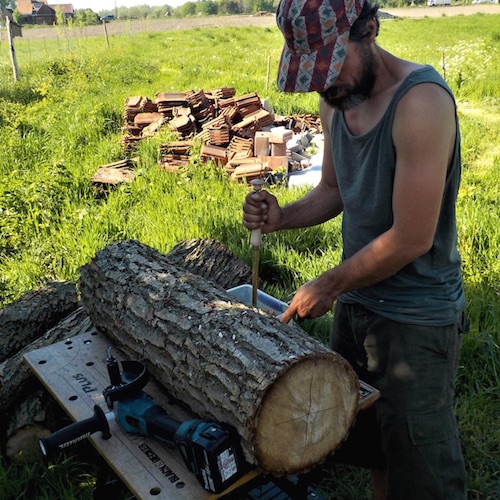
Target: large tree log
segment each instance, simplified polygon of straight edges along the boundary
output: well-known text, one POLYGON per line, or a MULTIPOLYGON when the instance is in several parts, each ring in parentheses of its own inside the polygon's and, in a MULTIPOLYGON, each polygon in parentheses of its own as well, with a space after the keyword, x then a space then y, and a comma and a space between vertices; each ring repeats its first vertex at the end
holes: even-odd
POLYGON ((59 406, 52 396, 37 383, 38 390, 31 391, 28 397, 17 406, 9 419, 5 428, 5 455, 10 459, 16 460, 31 459, 35 456, 41 456, 39 444, 39 439, 48 435, 57 428, 55 427, 61 420, 60 416, 61 410, 59 406), (52 430, 49 423, 53 423, 52 430), (54 416, 58 413, 58 417, 54 416))
MULTIPOLYGON (((75 284, 68 282, 50 282, 42 287, 26 293, 22 297, 0 309, 0 413, 9 412, 15 404, 19 403, 25 386, 35 379, 23 359, 25 353, 41 348, 56 342, 65 337, 70 337, 88 331, 93 327, 87 314, 83 309, 79 301, 75 284)), ((225 288, 229 288, 249 281, 251 277, 251 268, 229 251, 226 247, 212 239, 195 239, 182 242, 175 246, 167 255, 170 262, 175 266, 184 268, 225 288)))
POLYGON ((75 284, 68 282, 52 282, 40 288, 25 294, 19 299, 0 309, 0 362, 8 358, 30 343, 55 325, 78 307, 78 298, 75 284))
POLYGON ((238 302, 224 291, 204 279, 173 266, 165 256, 138 242, 113 243, 98 253, 93 261, 81 269, 80 288, 82 302, 95 326, 121 346, 129 357, 145 361, 153 375, 175 397, 184 402, 198 415, 233 425, 240 435, 246 458, 264 471, 279 475, 305 471, 331 454, 346 437, 355 418, 359 396, 359 382, 350 365, 340 356, 309 336, 296 325, 283 325, 277 319, 238 302))
MULTIPOLYGON (((54 342, 61 338, 61 329, 57 330, 57 325, 78 307, 78 298, 75 284, 68 282, 52 282, 35 290, 28 292, 18 299, 0 310, 0 447, 7 450, 7 455, 14 457, 23 449, 23 456, 29 455, 33 448, 33 437, 44 431, 44 427, 37 425, 43 422, 49 424, 53 413, 50 409, 57 404, 41 389, 41 385, 23 360, 24 353, 54 342)), ((81 315, 76 321, 82 322, 81 315)), ((80 306, 80 311, 84 312, 80 306)))
POLYGON ((86 312, 82 307, 79 308, 35 340, 26 346, 14 355, 0 363, 0 414, 8 414, 21 400, 26 398, 26 393, 32 383, 37 380, 24 360, 24 354, 57 342, 65 338, 67 338, 90 331, 94 328, 86 312))

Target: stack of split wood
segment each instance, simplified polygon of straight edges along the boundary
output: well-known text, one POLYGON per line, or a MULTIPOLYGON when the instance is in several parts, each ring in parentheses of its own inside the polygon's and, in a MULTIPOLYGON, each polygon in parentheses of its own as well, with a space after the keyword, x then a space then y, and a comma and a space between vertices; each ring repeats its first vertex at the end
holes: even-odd
POLYGON ((153 135, 164 125, 176 135, 175 141, 160 145, 160 165, 162 169, 174 173, 189 166, 189 151, 179 152, 176 145, 180 142, 197 140, 202 143, 200 158, 202 162, 212 162, 224 168, 232 180, 267 178, 276 173, 287 173, 295 162, 293 170, 297 170, 305 157, 301 148, 305 149, 302 139, 290 144, 296 134, 307 134, 308 138, 321 131, 320 119, 311 115, 288 117, 276 116, 266 102, 255 93, 237 96, 234 88, 225 87, 207 91, 163 92, 155 94, 154 100, 141 96, 128 97, 125 101, 125 106, 122 144, 127 155, 131 154, 139 139, 153 135))

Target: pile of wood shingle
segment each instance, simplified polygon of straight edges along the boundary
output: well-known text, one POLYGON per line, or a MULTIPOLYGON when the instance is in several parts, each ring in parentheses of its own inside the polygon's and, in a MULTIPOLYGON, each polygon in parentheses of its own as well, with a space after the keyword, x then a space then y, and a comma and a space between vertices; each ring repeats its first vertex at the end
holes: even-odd
POLYGON ((304 152, 314 135, 322 131, 319 119, 316 115, 301 115, 285 117, 275 115, 269 105, 255 93, 236 96, 235 88, 221 88, 208 91, 165 92, 157 93, 153 100, 142 96, 127 97, 125 103, 122 145, 126 156, 133 154, 136 143, 143 138, 153 136, 160 128, 165 127, 175 135, 176 140, 160 145, 160 167, 173 173, 189 166, 191 149, 195 141, 201 141, 200 158, 201 162, 213 162, 221 167, 235 180, 241 179, 264 178, 277 171, 283 172, 300 168, 307 156, 304 152))
POLYGON ((135 168, 140 162, 140 158, 137 157, 133 158, 129 158, 100 166, 95 174, 91 177, 91 181, 93 184, 101 194, 105 194, 108 188, 115 185, 133 181, 135 178, 135 168))
POLYGON ((126 159, 101 166, 91 180, 101 188, 132 181, 135 177, 134 168, 138 160, 132 161, 138 142, 146 138, 152 137, 162 128, 169 130, 174 139, 159 146, 159 166, 166 171, 175 173, 188 167, 193 146, 197 141, 201 145, 199 160, 204 163, 211 162, 223 168, 231 179, 249 181, 255 178, 272 179, 276 172, 282 174, 307 167, 308 157, 305 151, 316 133, 323 133, 319 117, 315 115, 297 115, 285 117, 276 115, 267 102, 254 93, 237 96, 234 88, 223 88, 208 91, 162 92, 155 94, 154 99, 142 96, 127 97, 125 101, 122 131, 122 149, 126 159))

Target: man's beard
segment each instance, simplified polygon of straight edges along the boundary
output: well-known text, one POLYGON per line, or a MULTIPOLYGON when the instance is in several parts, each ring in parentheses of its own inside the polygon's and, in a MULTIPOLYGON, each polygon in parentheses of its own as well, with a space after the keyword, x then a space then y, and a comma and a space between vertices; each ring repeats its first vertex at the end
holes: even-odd
POLYGON ((370 97, 376 79, 375 70, 376 65, 373 55, 362 45, 362 61, 363 69, 360 77, 353 85, 345 84, 335 84, 319 94, 328 105, 335 109, 342 111, 346 111, 353 108, 370 97))

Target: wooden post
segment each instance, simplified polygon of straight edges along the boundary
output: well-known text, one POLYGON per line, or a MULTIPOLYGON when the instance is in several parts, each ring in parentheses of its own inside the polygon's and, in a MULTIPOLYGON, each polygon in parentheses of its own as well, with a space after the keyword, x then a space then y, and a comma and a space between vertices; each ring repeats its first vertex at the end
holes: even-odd
POLYGON ((10 54, 13 67, 13 72, 15 81, 19 81, 19 75, 16 58, 14 46, 13 39, 12 27, 10 18, 6 15, 6 21, 8 38, 10 54))
POLYGON ((445 52, 443 48, 442 53, 442 62, 443 78, 446 82, 446 69, 445 56, 445 52))
POLYGON ((269 83, 270 73, 270 68, 271 56, 268 56, 267 68, 266 85, 266 92, 268 92, 269 83))
POLYGON ((103 19, 103 24, 104 30, 106 41, 107 46, 109 49, 109 41, 107 31, 106 25, 106 21, 104 20, 103 19))

